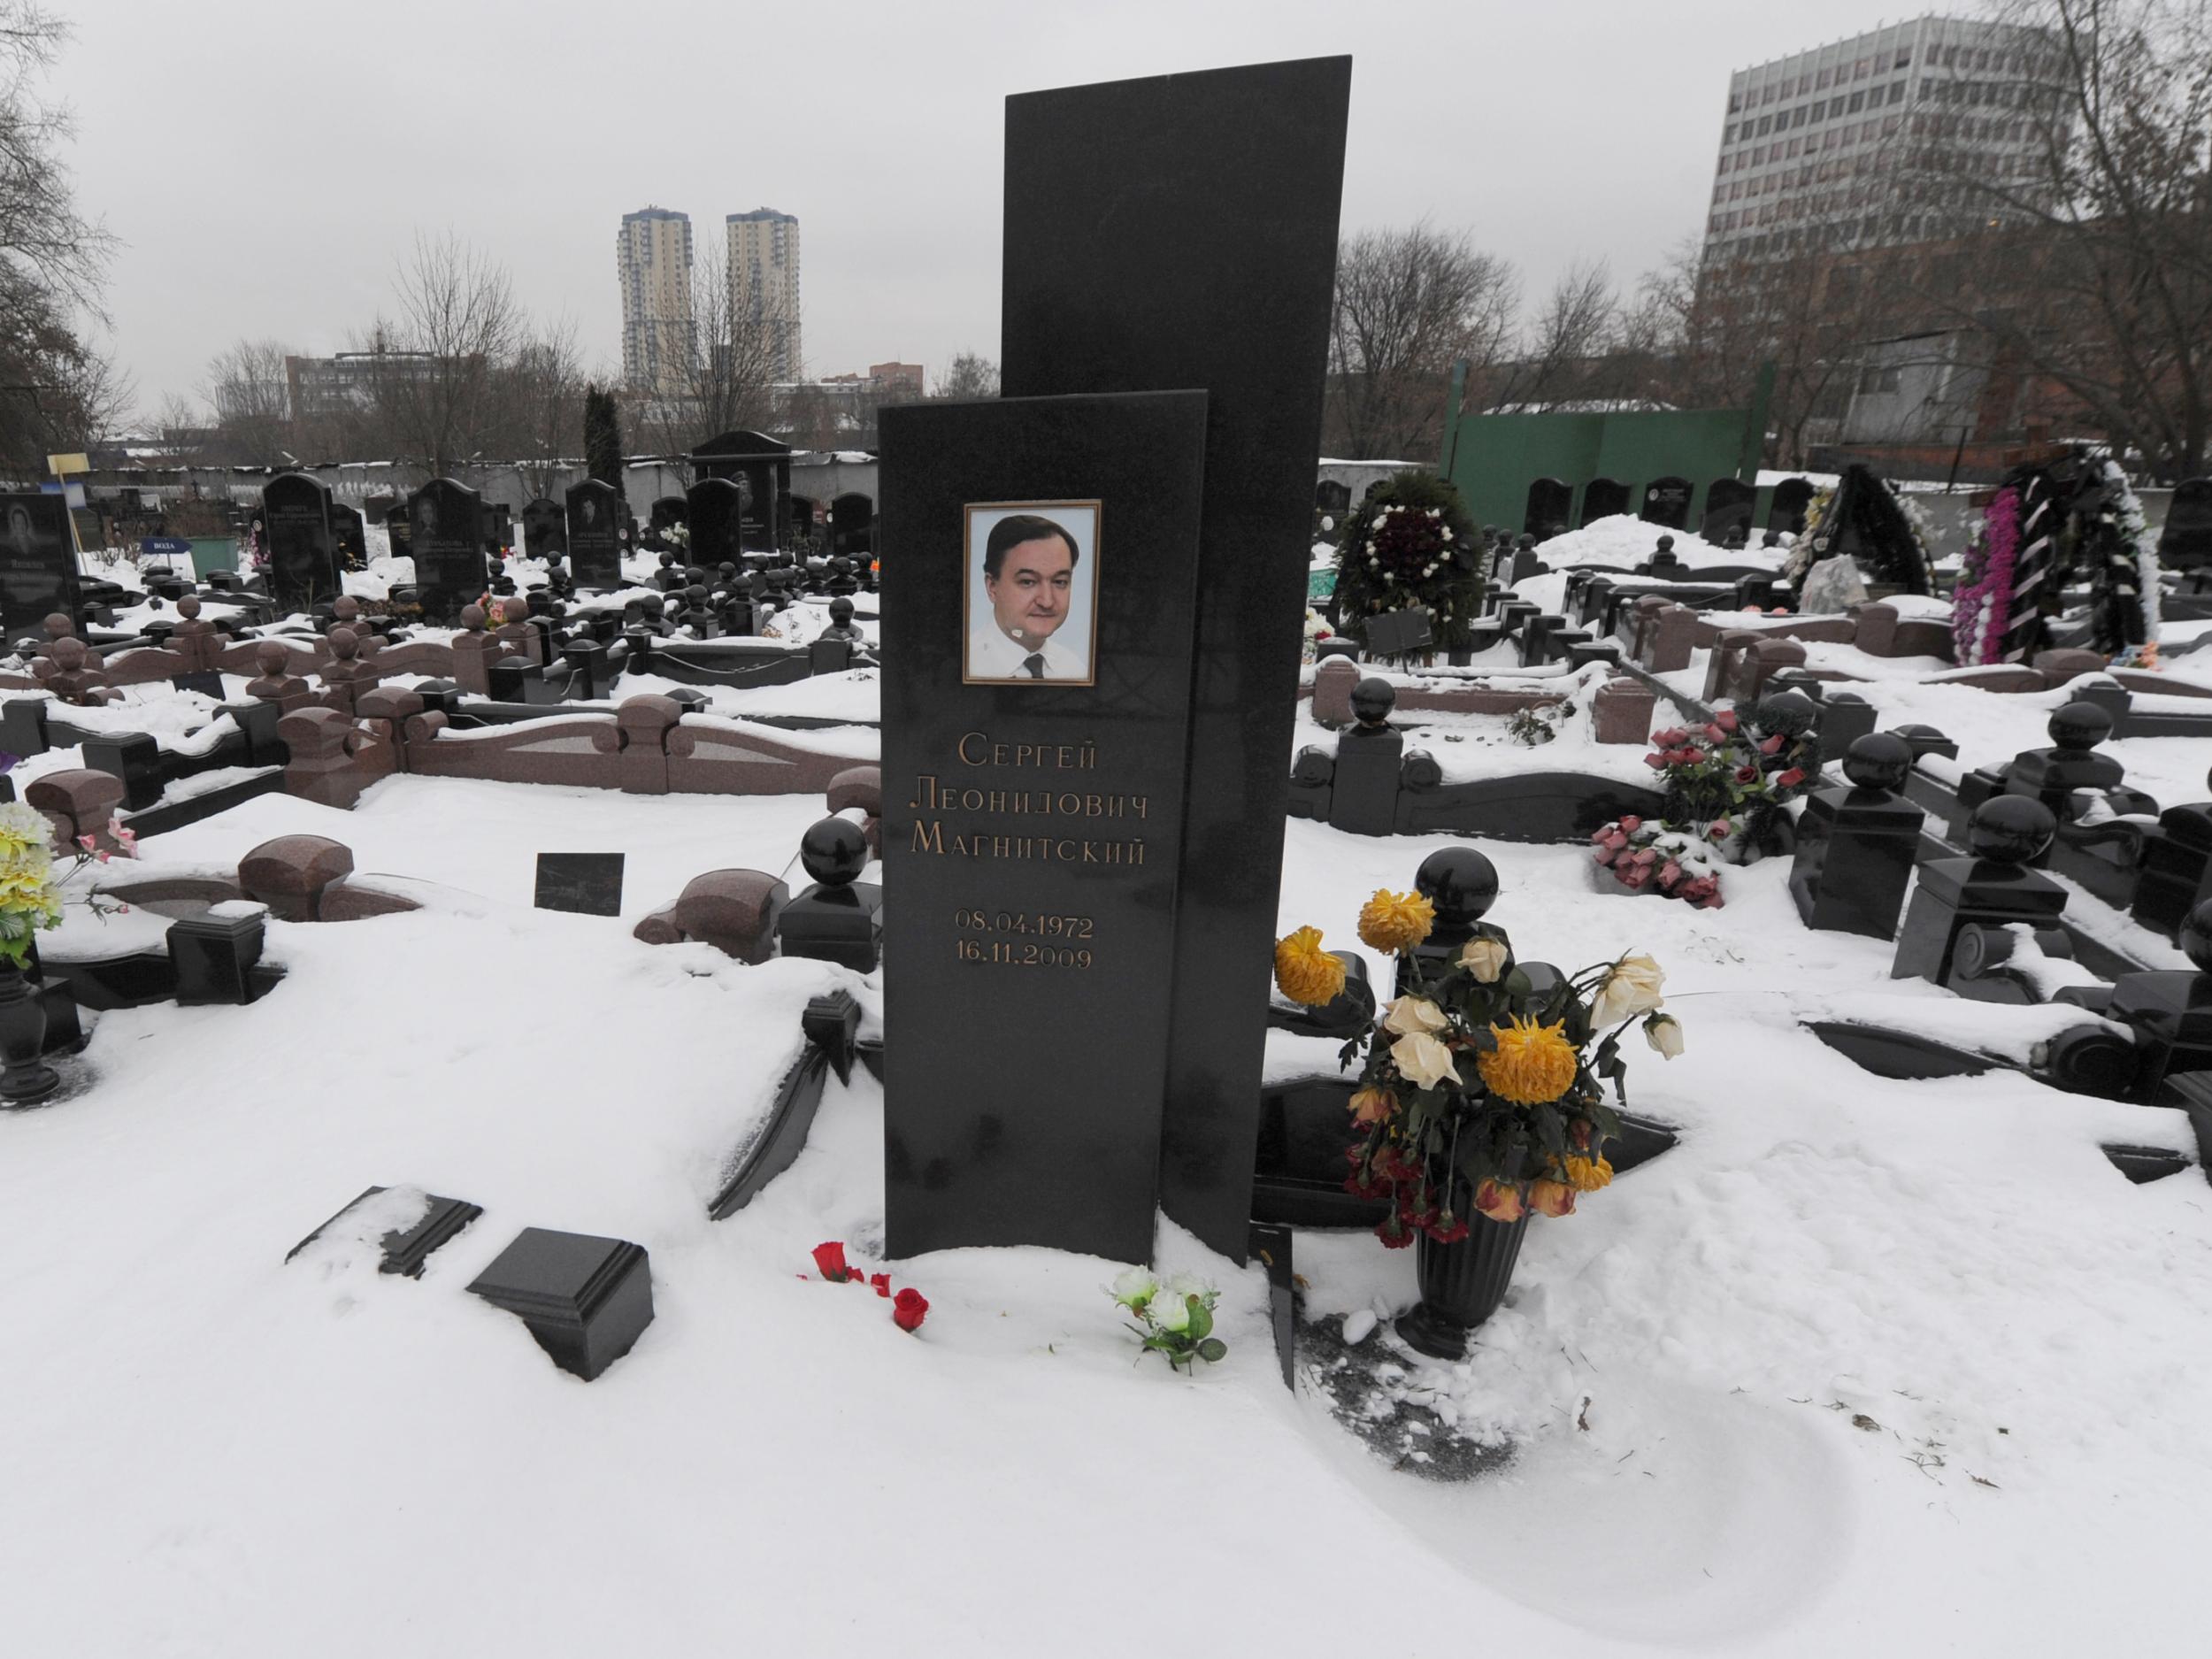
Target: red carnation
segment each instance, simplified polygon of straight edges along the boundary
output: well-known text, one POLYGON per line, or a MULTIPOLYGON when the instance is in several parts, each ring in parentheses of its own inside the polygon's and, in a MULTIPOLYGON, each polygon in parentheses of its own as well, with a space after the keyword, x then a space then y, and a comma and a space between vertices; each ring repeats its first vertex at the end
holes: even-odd
POLYGON ((899 1290, 894 1302, 893 1315, 895 1322, 901 1329, 910 1333, 918 1329, 926 1315, 930 1304, 918 1291, 909 1287, 899 1290))
POLYGON ((818 1271, 824 1279, 833 1282, 849 1282, 858 1277, 848 1264, 845 1258, 845 1248, 841 1241, 832 1240, 818 1245, 811 1253, 818 1271))

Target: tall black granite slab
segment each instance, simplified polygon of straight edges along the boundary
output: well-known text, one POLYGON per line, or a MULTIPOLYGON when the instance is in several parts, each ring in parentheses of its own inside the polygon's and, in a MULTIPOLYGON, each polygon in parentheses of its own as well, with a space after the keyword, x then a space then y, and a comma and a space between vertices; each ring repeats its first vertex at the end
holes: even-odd
POLYGON ((1193 603, 1206 437, 1206 396, 1174 393, 889 407, 881 412, 880 497, 885 543, 903 551, 884 567, 882 705, 885 1029, 887 1248, 895 1256, 970 1245, 1047 1245, 1133 1262, 1151 1256, 1171 1016, 1186 991, 1175 979, 1175 930, 1195 628, 1193 603), (1098 502, 1093 683, 964 682, 968 504, 1098 502))
POLYGON ((1732 477, 1715 479, 1708 486, 1700 534, 1707 540, 1719 543, 1737 529, 1747 534, 1752 526, 1756 498, 1756 487, 1732 477))
POLYGON ((417 591, 425 622, 446 626, 457 624, 462 608, 475 603, 487 589, 490 577, 484 548, 485 525, 481 498, 477 491, 442 477, 426 483, 412 495, 409 507, 410 551, 414 562, 417 591))
POLYGON ((1524 530, 1541 541, 1571 526, 1573 496, 1571 487, 1560 479, 1546 477, 1532 481, 1525 496, 1524 530))
POLYGON ((1605 517, 1629 513, 1632 506, 1632 493, 1628 484, 1621 480, 1609 478, 1598 478, 1591 480, 1584 488, 1581 523, 1586 526, 1605 517))
POLYGON ((688 559, 693 564, 710 569, 723 562, 737 560, 742 554, 742 518, 748 497, 739 483, 725 478, 710 477, 695 481, 686 493, 690 537, 688 559))
POLYGON ((537 497, 526 503, 520 514, 526 556, 535 558, 565 555, 566 549, 565 517, 563 506, 545 497, 537 497))
POLYGON ((1768 528, 1792 534, 1801 532, 1812 498, 1816 492, 1809 480, 1797 477, 1785 480, 1774 488, 1770 502, 1768 528))
POLYGON ((80 597, 77 560, 65 499, 61 495, 39 492, 0 492, 0 611, 7 641, 29 634, 43 639, 42 625, 48 615, 60 613, 76 620, 80 597))
POLYGON ((790 447, 763 433, 741 429, 716 435, 695 445, 690 457, 695 477, 726 479, 740 488, 739 537, 747 551, 774 551, 790 538, 790 447))
POLYGON ((327 487, 309 474, 292 472, 273 477, 263 488, 262 498, 271 595, 280 613, 306 612, 316 603, 334 599, 340 591, 336 538, 332 522, 332 499, 327 487))
POLYGON ((2186 571, 2212 564, 2212 477, 2185 480, 2175 487, 2158 544, 2158 557, 2162 565, 2186 571))
POLYGON ((1694 490, 1691 481, 1677 475, 1655 479, 1646 485, 1640 515, 1647 521, 1678 529, 1686 528, 1694 490))
POLYGON ((622 586, 621 565, 623 518, 621 499, 612 486, 595 479, 587 479, 565 490, 565 541, 572 579, 577 588, 607 591, 622 586))
MULTIPOLYGON (((1247 1247, 1271 950, 1275 927, 1310 523, 1333 283, 1351 59, 1336 57, 1180 74, 1017 96, 1008 99, 1001 387, 1008 396, 1201 388, 1210 396, 1195 602, 1199 641, 1174 972, 1178 1005, 1170 1040, 1162 1191, 1166 1212, 1215 1248, 1240 1259, 1247 1247)), ((902 548, 887 524, 879 546, 902 548)))

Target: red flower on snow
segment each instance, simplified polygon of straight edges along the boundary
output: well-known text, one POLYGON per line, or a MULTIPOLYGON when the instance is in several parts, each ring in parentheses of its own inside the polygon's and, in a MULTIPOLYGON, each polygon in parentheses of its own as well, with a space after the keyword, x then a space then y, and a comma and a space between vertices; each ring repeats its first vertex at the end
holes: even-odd
POLYGON ((918 1330, 924 1321, 929 1307, 928 1302, 918 1292, 909 1286, 899 1291, 894 1301, 893 1317, 898 1327, 910 1333, 918 1330))
POLYGON ((868 1282, 873 1287, 879 1297, 888 1298, 892 1295, 888 1273, 880 1273, 870 1274, 868 1282))
POLYGON ((832 1282, 856 1282, 861 1276, 847 1264, 843 1242, 832 1240, 818 1245, 811 1253, 818 1271, 824 1279, 832 1282))

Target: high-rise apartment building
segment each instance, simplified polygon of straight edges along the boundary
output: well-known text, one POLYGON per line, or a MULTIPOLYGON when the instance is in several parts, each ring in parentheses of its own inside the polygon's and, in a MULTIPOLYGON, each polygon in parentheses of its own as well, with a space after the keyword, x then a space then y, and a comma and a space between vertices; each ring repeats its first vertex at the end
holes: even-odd
POLYGON ((799 379, 803 360, 801 347, 801 250, 799 221, 794 217, 764 206, 746 213, 728 215, 726 221, 732 317, 764 325, 768 331, 769 373, 774 380, 788 382, 799 379))
POLYGON ((1704 243, 1705 260, 1767 259, 1809 249, 1859 249, 1947 238, 1993 222, 1985 197, 1962 198, 1946 209, 1924 188, 1909 188, 1932 156, 1986 182, 2032 179, 2041 127, 2047 128, 2057 97, 2048 42, 2039 32, 2016 26, 1930 16, 1887 27, 1732 73, 1704 243))
POLYGON ((694 253, 690 219, 685 213, 650 206, 624 216, 618 241, 618 271, 623 298, 623 365, 626 383, 634 390, 657 396, 675 394, 686 385, 696 347, 690 288, 694 253))

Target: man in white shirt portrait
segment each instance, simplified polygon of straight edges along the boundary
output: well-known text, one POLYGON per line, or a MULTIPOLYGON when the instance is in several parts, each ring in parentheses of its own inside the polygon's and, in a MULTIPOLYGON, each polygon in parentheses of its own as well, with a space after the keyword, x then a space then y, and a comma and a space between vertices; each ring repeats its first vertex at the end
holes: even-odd
POLYGON ((1088 641, 1058 637, 1069 617, 1079 553, 1074 536, 1059 523, 1038 514, 1017 513, 1000 519, 989 532, 983 560, 984 586, 990 615, 970 632, 965 674, 971 680, 1089 681, 1088 641))

